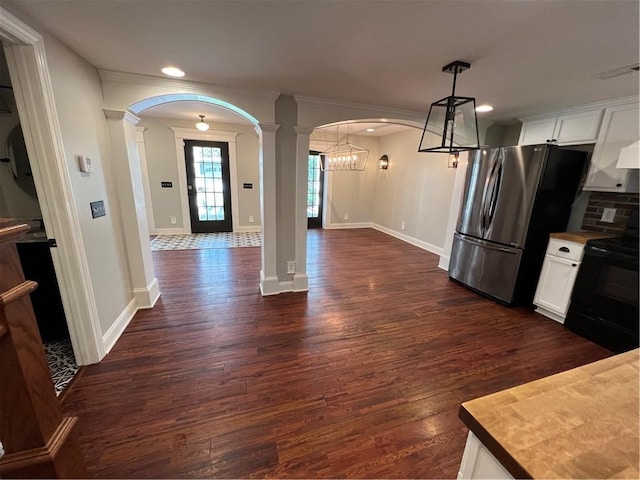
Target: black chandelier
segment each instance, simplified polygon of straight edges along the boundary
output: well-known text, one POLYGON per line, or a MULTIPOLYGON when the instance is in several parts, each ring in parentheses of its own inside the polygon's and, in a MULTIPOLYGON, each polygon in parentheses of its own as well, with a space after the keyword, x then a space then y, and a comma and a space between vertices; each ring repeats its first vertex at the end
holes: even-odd
POLYGON ((454 154, 461 151, 479 149, 479 141, 475 103, 475 98, 456 96, 455 91, 458 74, 470 68, 470 64, 462 61, 455 61, 442 68, 443 72, 454 74, 452 94, 431 104, 419 147, 418 152, 433 152, 454 154))

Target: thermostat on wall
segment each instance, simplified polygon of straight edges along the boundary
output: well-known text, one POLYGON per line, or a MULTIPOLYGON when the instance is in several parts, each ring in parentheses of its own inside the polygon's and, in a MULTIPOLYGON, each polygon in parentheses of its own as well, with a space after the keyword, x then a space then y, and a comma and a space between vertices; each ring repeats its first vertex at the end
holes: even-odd
POLYGON ((78 162, 79 170, 82 172, 89 173, 93 172, 92 160, 91 157, 82 155, 78 155, 77 158, 78 158, 78 162))

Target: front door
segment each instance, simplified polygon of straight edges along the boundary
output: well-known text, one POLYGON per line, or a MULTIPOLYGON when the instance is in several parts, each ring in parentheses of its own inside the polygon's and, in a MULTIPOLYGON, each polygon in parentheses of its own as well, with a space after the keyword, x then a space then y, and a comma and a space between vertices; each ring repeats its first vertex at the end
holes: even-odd
POLYGON ((320 167, 321 159, 319 152, 311 151, 308 157, 308 181, 307 208, 308 228, 322 228, 322 213, 323 191, 323 173, 320 167))
POLYGON ((231 200, 228 143, 224 142, 185 140, 185 154, 191 225, 192 232, 197 233, 220 232, 232 232, 231 200))

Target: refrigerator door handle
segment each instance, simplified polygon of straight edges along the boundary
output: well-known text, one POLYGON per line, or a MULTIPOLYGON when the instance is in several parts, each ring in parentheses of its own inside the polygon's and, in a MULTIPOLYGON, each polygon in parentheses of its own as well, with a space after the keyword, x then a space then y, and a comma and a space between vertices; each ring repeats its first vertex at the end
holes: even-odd
POLYGON ((505 253, 514 254, 514 255, 518 253, 518 250, 515 248, 508 248, 493 244, 489 242, 465 236, 466 235, 457 234, 458 237, 463 241, 480 245, 484 248, 489 250, 500 251, 505 253))
POLYGON ((487 180, 485 184, 485 188, 483 193, 480 220, 480 226, 482 235, 485 237, 487 230, 490 226, 492 214, 495 212, 495 206, 493 205, 493 198, 495 193, 496 175, 498 168, 501 167, 501 156, 498 156, 492 165, 487 180), (493 206, 493 212, 490 211, 493 206))
POLYGON ((489 206, 489 216, 488 214, 489 221, 488 226, 490 227, 493 221, 496 209, 497 203, 498 198, 501 185, 503 168, 503 158, 500 158, 498 163, 499 163, 495 176, 495 180, 492 189, 493 189, 491 199, 489 206))

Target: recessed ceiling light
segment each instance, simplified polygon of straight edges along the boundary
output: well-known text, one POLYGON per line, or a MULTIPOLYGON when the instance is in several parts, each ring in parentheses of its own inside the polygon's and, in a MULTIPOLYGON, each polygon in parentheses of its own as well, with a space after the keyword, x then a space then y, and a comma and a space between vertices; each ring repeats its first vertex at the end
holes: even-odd
POLYGON ((367 128, 366 131, 369 132, 373 132, 376 130, 373 128, 367 128))
POLYGON ((491 105, 485 104, 477 107, 476 106, 476 111, 479 112, 489 112, 493 110, 494 109, 491 105))
POLYGON ((165 67, 161 69, 161 70, 163 74, 173 77, 181 77, 185 76, 185 72, 176 67, 165 67))

